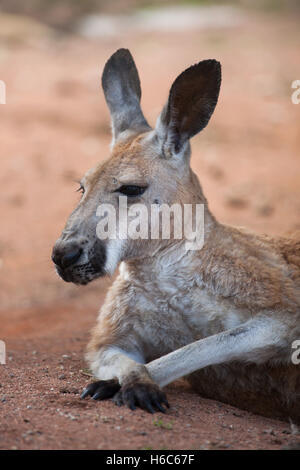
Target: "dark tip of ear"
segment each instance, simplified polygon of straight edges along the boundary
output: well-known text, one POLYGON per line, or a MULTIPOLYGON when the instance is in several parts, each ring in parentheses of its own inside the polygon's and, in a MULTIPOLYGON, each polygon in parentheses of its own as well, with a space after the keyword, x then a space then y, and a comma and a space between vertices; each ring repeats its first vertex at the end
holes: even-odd
POLYGON ((210 74, 214 76, 216 81, 220 86, 222 77, 221 67, 221 63, 218 61, 214 59, 207 59, 209 60, 204 60, 195 65, 199 69, 197 70, 203 73, 210 74))
POLYGON ((104 89, 108 85, 108 81, 113 74, 119 74, 123 72, 128 74, 128 78, 133 78, 135 85, 135 91, 140 100, 141 97, 141 90, 139 81, 138 74, 134 60, 129 50, 124 48, 120 48, 109 58, 105 65, 102 76, 102 85, 104 89))
POLYGON ((120 48, 108 59, 107 63, 115 61, 123 61, 131 63, 133 62, 133 58, 129 50, 124 48, 120 48))
POLYGON ((220 62, 214 59, 207 59, 209 60, 204 60, 196 64, 191 66, 185 70, 178 76, 173 85, 174 87, 180 82, 184 79, 186 81, 189 77, 192 78, 197 76, 200 77, 205 77, 207 83, 220 87, 221 81, 221 66, 220 62), (211 78, 214 81, 210 82, 211 78))
POLYGON ((128 65, 131 66, 135 63, 134 62, 133 58, 129 50, 127 49, 121 48, 116 51, 107 61, 104 67, 102 79, 108 69, 123 66, 128 67, 128 65))
POLYGON ((215 59, 208 59, 206 60, 201 61, 194 66, 199 67, 203 69, 212 70, 217 70, 221 71, 221 66, 220 62, 215 59))

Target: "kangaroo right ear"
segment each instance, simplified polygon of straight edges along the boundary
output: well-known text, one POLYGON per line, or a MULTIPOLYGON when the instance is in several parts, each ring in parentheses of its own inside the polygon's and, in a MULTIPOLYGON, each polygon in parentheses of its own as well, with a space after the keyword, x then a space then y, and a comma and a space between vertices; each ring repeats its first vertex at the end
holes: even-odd
POLYGON ((131 130, 139 132, 147 130, 150 128, 144 116, 140 107, 141 90, 138 72, 133 59, 128 49, 119 49, 112 55, 105 65, 102 77, 102 85, 104 93, 110 112, 112 120, 113 141, 117 140, 120 135, 125 131, 131 130))
POLYGON ((163 153, 166 157, 170 157, 179 153, 182 149, 185 143, 193 136, 202 130, 208 123, 217 103, 221 81, 221 66, 219 62, 215 60, 204 60, 195 65, 190 67, 177 77, 171 88, 168 101, 161 114, 158 120, 156 128, 156 132, 162 144, 163 153))

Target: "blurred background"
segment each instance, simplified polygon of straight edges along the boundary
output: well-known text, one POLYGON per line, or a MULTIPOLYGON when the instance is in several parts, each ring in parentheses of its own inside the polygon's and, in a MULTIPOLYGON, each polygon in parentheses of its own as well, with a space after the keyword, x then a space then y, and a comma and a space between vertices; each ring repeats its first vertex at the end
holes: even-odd
POLYGON ((212 211, 220 221, 273 235, 280 235, 300 228, 300 105, 292 102, 292 83, 300 78, 300 0, 234 0, 230 1, 158 0, 0 0, 0 339, 6 342, 7 364, 0 366, 0 448, 127 449, 279 448, 290 437, 286 425, 235 413, 224 405, 200 398, 180 382, 166 389, 173 407, 165 430, 146 413, 121 409, 121 416, 111 401, 97 404, 79 400, 80 391, 91 379, 84 357, 88 336, 111 279, 99 279, 84 287, 65 283, 56 275, 51 258, 52 247, 79 198, 77 182, 87 170, 109 156, 110 122, 100 83, 103 66, 112 53, 121 47, 129 48, 135 58, 142 84, 142 107, 149 122, 153 125, 165 102, 172 82, 185 68, 203 59, 214 58, 222 63, 223 79, 219 101, 208 127, 192 140, 192 167, 199 177, 212 211), (6 84, 6 105, 1 93, 6 84))
POLYGON ((0 338, 18 335, 43 334, 50 328, 81 328, 92 323, 110 280, 99 280, 86 287, 78 287, 65 283, 57 277, 50 259, 52 247, 79 198, 76 181, 91 167, 109 155, 110 131, 109 117, 100 86, 100 78, 105 61, 119 46, 131 49, 139 70, 143 90, 142 105, 149 123, 154 123, 167 97, 170 85, 177 75, 190 65, 203 59, 216 58, 223 64, 223 81, 218 106, 208 127, 192 141, 192 167, 197 172, 213 212, 219 220, 269 234, 280 234, 300 228, 300 139, 299 130, 300 106, 292 103, 292 82, 300 78, 300 2, 296 0, 185 1, 153 0, 26 0, 2 0, 0 4, 0 79, 6 83, 6 105, 0 105, 0 183, 1 187, 0 210, 1 217, 0 240, 0 338))

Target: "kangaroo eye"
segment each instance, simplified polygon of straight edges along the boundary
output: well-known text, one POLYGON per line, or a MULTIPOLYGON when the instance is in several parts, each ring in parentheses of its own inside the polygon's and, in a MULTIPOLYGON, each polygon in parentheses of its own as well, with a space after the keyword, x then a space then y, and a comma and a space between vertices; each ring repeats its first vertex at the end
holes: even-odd
POLYGON ((123 185, 115 192, 120 192, 120 193, 125 195, 129 197, 134 197, 142 195, 145 192, 146 188, 147 187, 143 187, 134 185, 123 185))
POLYGON ((81 183, 80 184, 80 185, 78 189, 75 191, 80 192, 83 194, 84 194, 85 190, 85 189, 81 183))

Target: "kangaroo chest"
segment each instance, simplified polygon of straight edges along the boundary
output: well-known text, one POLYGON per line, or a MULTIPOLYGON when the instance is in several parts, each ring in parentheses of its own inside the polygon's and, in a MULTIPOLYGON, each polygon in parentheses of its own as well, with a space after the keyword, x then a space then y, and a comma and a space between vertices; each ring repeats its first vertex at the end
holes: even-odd
POLYGON ((180 279, 175 280, 170 281, 155 281, 151 283, 136 283, 134 290, 134 297, 132 301, 132 306, 137 313, 135 328, 143 342, 147 360, 151 360, 201 338, 206 337, 237 326, 246 320, 247 313, 239 311, 229 301, 221 301, 209 293, 202 287, 198 286, 191 282, 180 282, 180 279))

